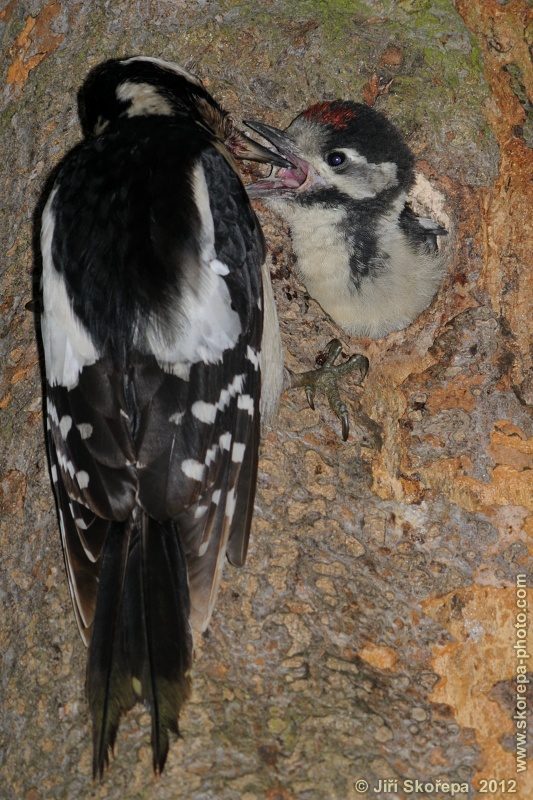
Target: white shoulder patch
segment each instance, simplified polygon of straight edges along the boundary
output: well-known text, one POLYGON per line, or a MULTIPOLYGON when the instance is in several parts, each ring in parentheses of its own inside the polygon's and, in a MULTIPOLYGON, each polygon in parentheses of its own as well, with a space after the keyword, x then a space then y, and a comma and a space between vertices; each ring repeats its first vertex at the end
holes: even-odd
POLYGON ((167 371, 182 377, 187 376, 189 365, 197 362, 212 363, 221 362, 224 351, 234 347, 241 332, 240 316, 232 307, 232 300, 224 276, 230 273, 229 267, 216 258, 214 224, 210 206, 208 189, 202 165, 198 162, 192 173, 192 183, 195 199, 201 222, 199 235, 200 247, 200 259, 189 264, 183 275, 182 293, 174 311, 174 321, 171 339, 160 332, 157 319, 153 319, 148 335, 148 343, 161 366, 167 371))
POLYGON ((41 246, 43 261, 43 302, 42 333, 47 379, 52 386, 61 385, 71 389, 77 385, 80 373, 83 368, 96 362, 99 355, 88 332, 75 316, 69 299, 64 280, 53 264, 52 245, 55 224, 52 205, 57 189, 53 189, 43 212, 41 234, 41 246))

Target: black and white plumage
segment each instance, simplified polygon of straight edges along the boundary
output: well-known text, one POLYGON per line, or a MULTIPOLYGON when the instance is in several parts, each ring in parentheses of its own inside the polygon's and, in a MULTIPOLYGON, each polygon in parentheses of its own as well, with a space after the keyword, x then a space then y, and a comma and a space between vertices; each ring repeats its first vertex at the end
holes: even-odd
POLYGON ((438 252, 437 237, 446 234, 446 230, 433 220, 419 217, 406 202, 415 180, 413 155, 397 129, 384 115, 365 105, 346 101, 318 103, 302 113, 283 131, 254 121, 246 124, 262 135, 294 164, 291 168, 275 168, 270 177, 248 187, 249 196, 261 198, 289 224, 297 261, 296 268, 309 293, 347 333, 378 337, 407 326, 429 305, 443 276, 444 260, 438 252))
MULTIPOLYGON (((245 560, 255 492, 259 440, 263 311, 261 272, 265 257, 264 241, 232 156, 287 163, 244 137, 196 78, 174 65, 154 59, 141 57, 107 62, 91 72, 78 96, 84 140, 66 156, 42 213, 43 308, 42 335, 45 359, 49 454, 70 589, 80 631, 88 647, 87 692, 93 721, 94 773, 101 776, 114 743, 121 714, 142 700, 152 712, 153 770, 162 771, 168 751, 168 731, 178 732, 179 710, 189 694, 193 645, 191 626, 203 631, 210 619, 225 557, 238 566, 245 560)), ((263 341, 269 353, 281 353, 269 284, 265 286, 270 328, 263 341)), ((271 366, 280 383, 282 363, 271 366)))

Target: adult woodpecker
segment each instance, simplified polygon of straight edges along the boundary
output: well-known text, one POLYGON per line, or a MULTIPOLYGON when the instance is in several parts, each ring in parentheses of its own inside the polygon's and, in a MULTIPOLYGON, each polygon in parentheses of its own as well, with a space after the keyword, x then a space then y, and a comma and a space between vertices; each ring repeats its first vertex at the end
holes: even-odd
POLYGON ((339 100, 314 104, 301 114, 283 131, 259 122, 247 122, 249 126, 264 137, 292 162, 292 167, 275 167, 268 179, 259 181, 248 187, 249 196, 263 198, 268 206, 283 217, 289 225, 297 261, 296 270, 309 293, 341 328, 350 334, 379 337, 408 326, 432 301, 443 275, 445 261, 438 251, 437 238, 446 234, 446 230, 433 220, 417 216, 406 201, 415 180, 413 155, 397 128, 375 109, 362 104, 339 100))
POLYGON ((64 158, 42 213, 42 338, 45 360, 48 446, 69 584, 80 633, 88 646, 87 693, 93 722, 94 774, 101 776, 113 747, 121 715, 141 700, 152 714, 153 770, 164 770, 170 731, 177 733, 179 712, 189 693, 193 645, 191 626, 204 630, 212 612, 226 555, 237 566, 245 561, 255 491, 260 421, 261 371, 266 359, 267 389, 262 398, 263 412, 275 407, 282 377, 281 350, 269 280, 262 287, 261 272, 266 257, 263 237, 232 156, 290 166, 288 162, 246 138, 195 77, 175 65, 154 58, 136 57, 106 62, 91 71, 79 94, 79 113, 85 139, 64 158))

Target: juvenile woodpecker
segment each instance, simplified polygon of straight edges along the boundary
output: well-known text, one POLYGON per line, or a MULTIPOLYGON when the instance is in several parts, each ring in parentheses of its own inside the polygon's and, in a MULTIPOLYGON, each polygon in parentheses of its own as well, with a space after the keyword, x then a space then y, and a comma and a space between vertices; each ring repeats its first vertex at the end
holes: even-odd
POLYGON ((438 252, 437 238, 447 232, 435 221, 417 216, 406 201, 415 179, 413 155, 395 126, 372 107, 347 101, 317 103, 302 113, 283 131, 260 122, 248 122, 248 126, 262 135, 294 164, 291 168, 274 168, 270 177, 248 187, 249 196, 264 198, 268 206, 283 217, 289 225, 297 261, 297 272, 309 293, 346 333, 378 337, 408 326, 430 303, 442 278, 445 263, 438 252))
MULTIPOLYGON (((153 770, 161 773, 168 753, 168 731, 178 732, 179 712, 189 693, 193 645, 191 626, 205 630, 212 612, 225 558, 240 566, 245 560, 255 493, 259 438, 262 350, 278 360, 268 365, 274 384, 281 384, 281 353, 269 281, 262 287, 261 272, 265 257, 264 241, 232 156, 291 166, 285 160, 247 139, 196 78, 175 65, 151 58, 137 57, 106 62, 91 71, 79 94, 79 113, 85 139, 64 158, 42 213, 42 338, 45 358, 48 446, 70 591, 81 635, 88 646, 87 693, 93 723, 94 775, 102 775, 116 737, 120 715, 142 700, 152 713, 153 770)), ((267 413, 277 400, 275 389, 264 398, 267 413)))

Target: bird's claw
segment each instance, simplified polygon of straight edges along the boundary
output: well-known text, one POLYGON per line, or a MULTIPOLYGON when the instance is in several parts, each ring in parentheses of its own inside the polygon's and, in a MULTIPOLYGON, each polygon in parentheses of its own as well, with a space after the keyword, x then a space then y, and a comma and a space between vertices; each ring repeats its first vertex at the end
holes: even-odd
POLYGON ((314 402, 314 398, 315 390, 313 386, 309 385, 305 385, 305 389, 307 400, 309 405, 312 410, 315 410, 314 402))
POLYGON ((336 365, 335 362, 342 350, 342 345, 337 338, 328 343, 326 349, 327 355, 323 365, 315 370, 296 374, 290 373, 290 388, 303 387, 305 391, 309 406, 314 410, 314 397, 317 389, 321 389, 326 394, 331 408, 341 422, 343 441, 347 440, 349 433, 349 416, 347 408, 340 396, 338 385, 339 379, 357 370, 360 371, 359 383, 362 382, 367 373, 369 364, 368 359, 360 354, 353 355, 346 361, 336 365))

